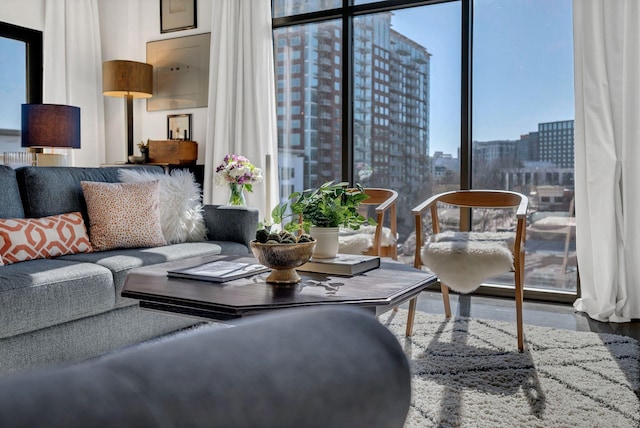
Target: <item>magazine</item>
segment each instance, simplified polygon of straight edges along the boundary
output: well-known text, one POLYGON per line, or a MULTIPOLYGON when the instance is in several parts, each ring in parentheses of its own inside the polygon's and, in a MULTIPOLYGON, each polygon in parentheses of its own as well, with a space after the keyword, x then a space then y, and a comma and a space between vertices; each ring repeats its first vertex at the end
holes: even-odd
POLYGON ((231 261, 220 260, 180 269, 170 270, 166 273, 170 277, 191 279, 215 282, 225 282, 240 278, 252 276, 270 270, 269 268, 261 264, 256 264, 237 262, 231 261))

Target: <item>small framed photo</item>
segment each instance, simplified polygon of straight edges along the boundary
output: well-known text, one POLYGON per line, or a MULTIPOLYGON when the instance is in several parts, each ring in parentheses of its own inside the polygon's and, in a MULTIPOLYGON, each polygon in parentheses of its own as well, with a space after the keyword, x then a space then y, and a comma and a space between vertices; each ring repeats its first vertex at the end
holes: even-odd
POLYGON ((168 115, 167 118, 167 140, 190 140, 192 136, 191 133, 191 114, 179 114, 177 115, 168 115))
POLYGON ((160 19, 161 33, 164 33, 183 30, 197 28, 197 8, 196 6, 197 0, 160 0, 160 19))

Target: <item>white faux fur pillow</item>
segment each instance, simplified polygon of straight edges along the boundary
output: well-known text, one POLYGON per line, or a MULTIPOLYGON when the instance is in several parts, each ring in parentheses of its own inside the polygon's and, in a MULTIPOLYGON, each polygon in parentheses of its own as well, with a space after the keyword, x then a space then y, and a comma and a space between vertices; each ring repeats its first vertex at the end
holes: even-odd
POLYGON ((120 181, 126 183, 146 182, 155 180, 159 180, 159 201, 161 229, 166 241, 170 243, 178 243, 192 241, 201 241, 206 239, 206 229, 202 212, 203 208, 201 202, 200 187, 191 172, 180 169, 175 169, 169 174, 159 174, 127 168, 118 171, 120 181))

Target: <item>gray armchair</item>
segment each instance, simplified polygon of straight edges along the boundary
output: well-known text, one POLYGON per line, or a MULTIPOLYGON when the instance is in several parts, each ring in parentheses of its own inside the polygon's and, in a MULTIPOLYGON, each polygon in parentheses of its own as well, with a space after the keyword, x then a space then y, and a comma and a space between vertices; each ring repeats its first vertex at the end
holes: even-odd
POLYGON ((203 328, 153 343, 124 350, 77 365, 0 378, 0 426, 15 427, 228 427, 323 427, 402 427, 409 409, 410 395, 410 374, 407 360, 396 338, 366 312, 342 308, 306 308, 253 317, 231 328, 203 328))

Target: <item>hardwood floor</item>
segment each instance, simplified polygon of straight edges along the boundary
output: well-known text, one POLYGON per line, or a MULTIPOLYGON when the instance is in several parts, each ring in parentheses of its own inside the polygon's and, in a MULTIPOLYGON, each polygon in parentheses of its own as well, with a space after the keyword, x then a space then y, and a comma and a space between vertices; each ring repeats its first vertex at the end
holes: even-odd
MULTIPOLYGON (((628 336, 640 341, 640 320, 627 323, 604 323, 593 320, 585 314, 576 312, 570 304, 560 304, 530 301, 524 301, 523 308, 523 318, 524 324, 565 329, 577 331, 587 331, 599 333, 608 333, 628 336)), ((475 318, 492 319, 500 321, 515 322, 515 304, 514 299, 482 296, 450 294, 452 315, 475 318)), ((435 291, 423 291, 418 300, 417 310, 432 314, 440 314, 444 315, 444 311, 441 294, 435 291)), ((402 306, 407 309, 407 304, 402 306)))

